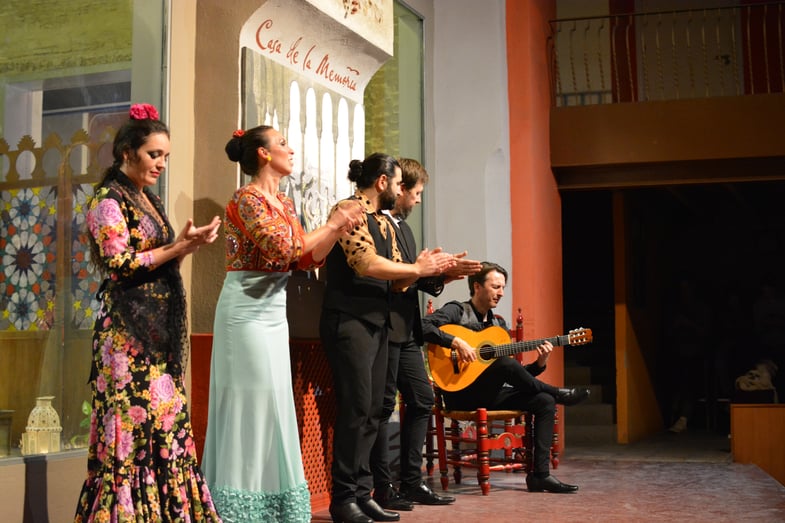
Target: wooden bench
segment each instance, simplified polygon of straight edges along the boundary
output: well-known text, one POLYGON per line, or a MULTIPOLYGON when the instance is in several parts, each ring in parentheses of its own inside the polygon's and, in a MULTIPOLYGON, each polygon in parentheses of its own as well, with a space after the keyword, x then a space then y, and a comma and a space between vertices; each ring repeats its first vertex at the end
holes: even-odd
POLYGON ((734 463, 752 463, 758 466, 785 486, 785 404, 743 404, 733 403, 731 407, 731 450, 734 463))

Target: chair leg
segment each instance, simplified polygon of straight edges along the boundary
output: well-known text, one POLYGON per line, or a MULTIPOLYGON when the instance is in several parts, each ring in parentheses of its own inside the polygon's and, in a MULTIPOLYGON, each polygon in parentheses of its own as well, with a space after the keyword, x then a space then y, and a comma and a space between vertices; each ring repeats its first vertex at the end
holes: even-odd
POLYGON ((554 426, 552 442, 551 449, 551 464, 553 469, 557 469, 559 464, 560 446, 559 448, 560 442, 559 438, 560 428, 559 419, 557 410, 554 421, 554 426))
MULTIPOLYGON (((504 448, 504 458, 506 463, 511 463, 513 455, 513 447, 509 446, 504 448)), ((512 433, 513 431, 512 427, 513 427, 512 419, 506 419, 503 423, 503 431, 506 433, 512 433)), ((507 470, 512 470, 511 468, 507 470)))
POLYGON ((524 460, 523 469, 527 475, 533 472, 533 445, 534 439, 533 418, 533 414, 527 412, 524 416, 525 429, 524 436, 524 460))
POLYGON ((439 468, 440 472, 440 478, 442 489, 447 491, 449 481, 448 474, 448 470, 445 435, 444 418, 440 411, 434 415, 435 420, 439 468))
POLYGON ((434 456, 433 441, 434 429, 434 419, 435 415, 432 413, 429 418, 427 428, 425 445, 426 467, 426 472, 429 477, 433 475, 434 464, 433 460, 434 456))
POLYGON ((483 495, 488 495, 490 490, 490 471, 488 431, 487 411, 483 408, 477 409, 477 449, 479 465, 477 476, 483 495))
POLYGON ((456 484, 460 484, 462 479, 462 471, 460 463, 462 459, 461 448, 461 442, 460 440, 462 436, 460 424, 458 420, 452 419, 451 422, 450 430, 452 445, 451 454, 453 465, 453 477, 456 484))

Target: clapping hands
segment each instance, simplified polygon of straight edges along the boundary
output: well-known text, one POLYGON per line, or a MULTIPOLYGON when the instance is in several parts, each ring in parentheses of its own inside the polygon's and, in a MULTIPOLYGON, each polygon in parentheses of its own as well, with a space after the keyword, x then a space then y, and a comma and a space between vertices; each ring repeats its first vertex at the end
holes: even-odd
POLYGON ((419 277, 436 276, 444 273, 448 270, 456 266, 457 262, 455 258, 452 254, 443 252, 441 248, 436 248, 432 250, 423 249, 418 256, 415 263, 418 267, 418 273, 419 277))
POLYGON ((453 254, 455 265, 449 268, 444 271, 444 283, 448 283, 455 280, 459 280, 476 273, 482 269, 482 263, 476 260, 466 259, 467 251, 463 251, 463 253, 453 254))
POLYGON ((181 257, 194 252, 202 245, 212 243, 217 239, 221 221, 218 216, 214 216, 212 220, 209 224, 199 227, 194 226, 193 219, 189 219, 178 236, 176 242, 182 244, 182 249, 181 257))

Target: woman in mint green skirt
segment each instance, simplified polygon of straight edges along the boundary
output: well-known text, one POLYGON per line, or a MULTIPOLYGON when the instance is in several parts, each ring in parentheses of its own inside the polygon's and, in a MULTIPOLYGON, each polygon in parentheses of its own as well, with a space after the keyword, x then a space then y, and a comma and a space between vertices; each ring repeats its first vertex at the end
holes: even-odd
POLYGON ((293 201, 278 190, 282 178, 292 173, 294 152, 280 133, 270 126, 260 126, 246 131, 237 130, 225 147, 229 159, 239 163, 242 171, 252 177, 250 182, 236 191, 226 208, 225 223, 226 249, 226 275, 215 313, 207 432, 202 465, 218 511, 225 522, 307 522, 311 519, 310 496, 303 468, 292 388, 286 303, 286 284, 292 270, 306 270, 320 266, 335 242, 362 220, 362 209, 352 202, 332 214, 325 225, 306 234, 295 212, 293 201))

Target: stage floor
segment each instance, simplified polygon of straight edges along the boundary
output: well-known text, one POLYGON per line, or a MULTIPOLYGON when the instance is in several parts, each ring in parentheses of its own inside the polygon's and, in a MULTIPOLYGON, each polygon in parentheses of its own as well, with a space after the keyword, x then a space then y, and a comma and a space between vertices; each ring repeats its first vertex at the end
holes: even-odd
MULTIPOLYGON (((785 487, 755 465, 732 463, 727 436, 691 430, 681 434, 661 433, 645 441, 629 445, 605 445, 567 448, 558 469, 551 472, 562 481, 580 485, 579 493, 565 495, 527 492, 523 474, 496 472, 491 474, 491 491, 489 496, 481 496, 474 471, 467 470, 461 485, 450 483, 449 492, 458 498, 452 506, 416 506, 412 512, 401 512, 401 523, 493 522, 498 523, 534 521, 551 522, 670 522, 683 521, 712 523, 750 521, 785 522, 785 487)), ((331 522, 327 509, 314 514, 313 522, 331 522)), ((429 480, 429 486, 441 493, 437 470, 429 480)))

